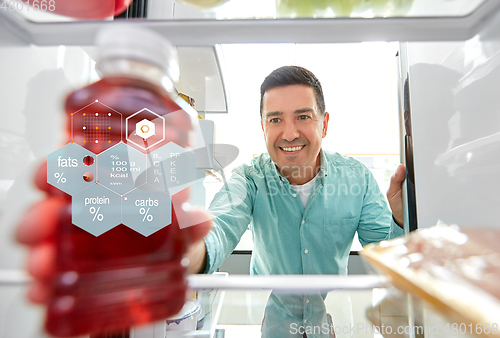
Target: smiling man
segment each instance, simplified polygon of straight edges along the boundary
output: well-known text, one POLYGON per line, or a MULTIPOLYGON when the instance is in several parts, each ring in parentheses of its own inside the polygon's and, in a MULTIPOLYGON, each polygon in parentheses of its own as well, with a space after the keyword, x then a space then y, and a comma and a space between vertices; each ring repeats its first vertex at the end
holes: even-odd
MULTIPOLYGON (((198 247, 190 253, 193 271, 209 273, 215 271, 232 252, 249 226, 252 231, 254 245, 251 263, 251 274, 337 274, 346 275, 349 253, 355 232, 363 245, 403 235, 402 225, 403 221, 401 189, 405 174, 404 166, 400 166, 392 178, 387 196, 393 210, 393 216, 371 172, 361 163, 351 158, 322 149, 322 139, 327 135, 329 119, 320 83, 313 73, 296 65, 277 68, 264 81, 261 87, 261 124, 268 152, 254 158, 250 165, 243 165, 235 169, 226 186, 216 194, 209 208, 214 215, 213 228, 198 247)), ((263 337, 303 336, 299 330, 293 334, 286 323, 300 325, 306 322, 322 327, 328 323, 322 295, 293 297, 272 294, 267 307, 263 327, 263 337)))
MULTIPOLYGON (((405 174, 404 166, 400 166, 392 178, 387 196, 392 209, 392 214, 371 173, 365 166, 351 158, 322 149, 322 140, 327 134, 329 118, 325 105, 321 86, 314 74, 301 67, 292 66, 278 68, 266 78, 261 87, 261 124, 268 152, 254 158, 250 164, 237 167, 225 186, 216 195, 210 206, 213 217, 212 228, 202 241, 198 241, 208 232, 211 222, 202 222, 207 216, 204 212, 180 210, 179 217, 191 218, 196 226, 188 227, 186 236, 193 244, 188 253, 190 271, 210 273, 216 270, 231 253, 248 227, 252 230, 254 245, 251 264, 251 274, 347 274, 348 257, 355 232, 362 245, 391 238, 403 234, 403 230, 396 223, 401 225, 403 219, 401 189, 405 174)), ((68 221, 68 200, 54 193, 46 182, 46 166, 42 165, 37 176, 37 183, 40 188, 49 193, 48 197, 32 207, 21 221, 16 233, 18 241, 31 247, 28 269, 34 280, 29 289, 29 298, 36 303, 47 303, 50 298, 56 263, 55 237, 60 225, 68 221)), ((263 336, 280 338, 292 336, 299 337, 331 336, 330 332, 324 333, 331 323, 326 313, 322 295, 287 296, 271 294, 263 323, 263 336)))
POLYGON ((251 264, 251 274, 347 274, 347 266, 350 249, 355 232, 363 245, 402 235, 402 211, 401 188, 405 173, 402 164, 392 178, 387 196, 393 210, 393 216, 371 172, 361 163, 351 158, 323 150, 322 139, 327 135, 329 119, 320 83, 313 73, 301 67, 285 66, 275 70, 265 79, 261 87, 261 124, 268 152, 254 158, 251 164, 237 167, 226 185, 214 198, 209 208, 214 215, 213 228, 191 257, 193 271, 210 273, 216 270, 231 253, 248 227, 252 230, 254 245, 251 264))

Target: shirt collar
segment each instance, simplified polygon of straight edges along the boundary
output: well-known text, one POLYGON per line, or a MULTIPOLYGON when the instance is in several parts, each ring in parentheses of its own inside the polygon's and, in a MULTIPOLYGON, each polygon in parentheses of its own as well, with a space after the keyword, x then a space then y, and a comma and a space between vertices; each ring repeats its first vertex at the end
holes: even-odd
POLYGON ((324 153, 323 149, 320 149, 320 156, 321 160, 320 169, 318 173, 318 177, 326 177, 328 174, 328 160, 325 154, 324 153))

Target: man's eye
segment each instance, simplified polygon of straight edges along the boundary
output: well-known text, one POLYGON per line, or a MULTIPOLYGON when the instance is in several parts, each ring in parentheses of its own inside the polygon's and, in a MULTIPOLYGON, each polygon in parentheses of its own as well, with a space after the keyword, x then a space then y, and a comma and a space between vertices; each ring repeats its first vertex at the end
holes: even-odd
POLYGON ((268 121, 271 123, 275 123, 279 122, 279 118, 273 118, 268 121))
POLYGON ((309 116, 307 115, 300 115, 298 118, 302 120, 310 119, 309 118, 309 116))

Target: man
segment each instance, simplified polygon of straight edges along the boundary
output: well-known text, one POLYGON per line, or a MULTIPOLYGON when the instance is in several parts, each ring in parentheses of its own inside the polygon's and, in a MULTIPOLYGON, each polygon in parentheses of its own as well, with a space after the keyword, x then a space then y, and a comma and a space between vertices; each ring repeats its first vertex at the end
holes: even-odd
POLYGON ((347 260, 355 232, 363 245, 402 235, 403 216, 402 212, 401 185, 404 178, 404 166, 400 166, 392 179, 387 198, 394 212, 393 219, 373 176, 365 166, 353 159, 321 150, 322 139, 327 135, 329 115, 326 111, 321 85, 312 72, 300 67, 290 66, 277 69, 266 78, 261 87, 261 124, 268 152, 253 159, 252 164, 238 167, 226 186, 215 197, 209 208, 214 216, 213 228, 201 243, 190 254, 193 271, 210 273, 216 270, 230 254, 249 225, 253 234, 254 246, 251 265, 251 274, 347 274, 347 260))
MULTIPOLYGON (((190 271, 210 273, 217 269, 232 251, 249 224, 253 232, 254 246, 251 267, 251 274, 347 274, 347 261, 353 237, 356 231, 362 244, 376 242, 403 234, 400 226, 403 221, 401 187, 405 174, 403 165, 399 167, 392 179, 387 196, 393 212, 393 217, 372 175, 367 168, 353 159, 321 150, 322 138, 327 135, 329 116, 326 111, 320 83, 312 73, 302 67, 280 67, 270 74, 261 86, 261 124, 268 152, 255 158, 250 165, 244 165, 237 168, 226 186, 215 197, 210 207, 214 217, 213 228, 207 235, 210 223, 204 222, 206 215, 200 211, 188 212, 195 226, 187 228, 192 245, 189 251, 190 271)), ((50 281, 54 273, 56 249, 52 240, 62 208, 66 210, 67 201, 56 195, 50 195, 27 213, 17 230, 17 240, 32 247, 27 267, 34 280, 30 287, 29 298, 38 303, 47 303, 50 293, 50 281)), ((308 317, 323 324, 326 319, 321 297, 313 294, 311 298, 281 297, 273 295, 266 311, 265 327, 272 327, 272 323, 287 320, 291 322, 308 317)), ((45 172, 41 172, 38 176, 38 187, 49 191, 45 178, 45 172)))
MULTIPOLYGON (((313 73, 303 68, 292 66, 276 69, 264 81, 261 87, 261 124, 268 152, 253 159, 251 164, 238 167, 224 188, 215 197, 209 208, 214 217, 213 228, 201 243, 190 254, 193 271, 211 273, 217 269, 231 253, 248 227, 252 230, 254 245, 251 263, 251 274, 335 274, 346 275, 349 254, 355 231, 362 245, 403 235, 403 219, 401 193, 401 186, 405 173, 404 167, 400 166, 392 179, 387 196, 393 210, 393 217, 370 171, 362 164, 353 159, 326 151, 321 148, 323 138, 327 135, 329 115, 326 111, 321 85, 313 73)), ((267 304, 262 329, 262 337, 301 337, 312 331, 307 337, 329 337, 334 336, 330 330, 318 332, 311 329, 333 327, 323 301, 326 295, 285 295, 272 293, 267 304)))

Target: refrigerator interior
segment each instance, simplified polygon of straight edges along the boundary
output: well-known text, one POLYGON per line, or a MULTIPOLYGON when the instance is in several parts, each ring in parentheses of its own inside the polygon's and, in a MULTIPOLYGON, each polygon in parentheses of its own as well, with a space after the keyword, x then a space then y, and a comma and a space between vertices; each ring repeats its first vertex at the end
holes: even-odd
MULTIPOLYGON (((402 86, 407 75, 408 80, 415 179, 416 205, 419 229, 432 226, 440 220, 446 223, 472 227, 477 226, 498 227, 498 192, 500 185, 495 178, 500 170, 500 127, 499 96, 496 91, 500 83, 500 5, 491 0, 467 4, 463 10, 450 19, 415 14, 413 20, 401 18, 386 19, 320 20, 275 21, 271 20, 235 21, 216 20, 215 25, 195 18, 206 16, 219 19, 216 14, 203 14, 189 9, 177 10, 179 21, 153 22, 143 24, 163 33, 177 45, 211 46, 221 43, 257 43, 261 42, 318 43, 377 41, 393 42, 405 49, 406 60, 401 68, 400 99, 400 115, 403 109, 402 86), (179 27, 178 31, 172 33, 172 27, 179 27), (191 21, 181 21, 191 16, 191 21)), ((13 270, 24 270, 26 250, 14 242, 15 225, 31 205, 44 196, 32 186, 33 174, 49 153, 61 146, 65 139, 62 103, 66 94, 98 79, 94 66, 92 41, 95 31, 103 22, 75 22, 70 25, 28 22, 20 12, 0 11, 0 120, 0 146, 2 157, 0 169, 0 273, 5 277, 13 270)), ((24 286, 2 283, 0 287, 0 337, 41 337, 42 310, 26 301, 24 286)), ((173 12, 165 8, 165 16, 173 12)))

